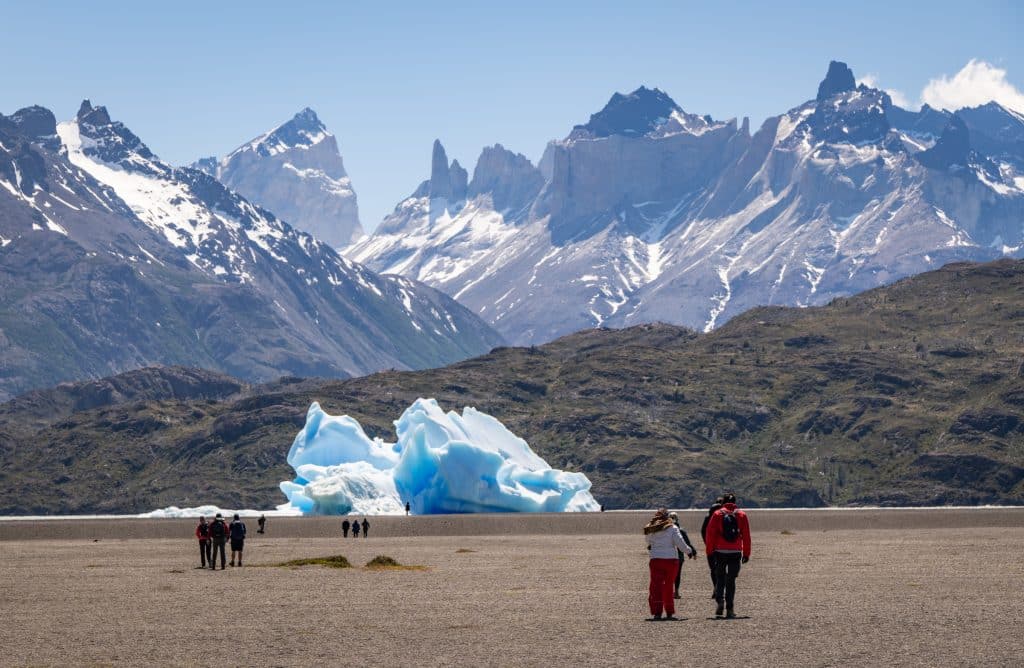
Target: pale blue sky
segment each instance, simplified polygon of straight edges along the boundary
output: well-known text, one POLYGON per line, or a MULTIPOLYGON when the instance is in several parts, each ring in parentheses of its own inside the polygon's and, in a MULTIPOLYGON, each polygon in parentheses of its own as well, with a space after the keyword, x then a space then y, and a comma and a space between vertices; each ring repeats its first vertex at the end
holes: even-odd
POLYGON ((614 91, 628 91, 642 84, 664 89, 687 111, 721 118, 750 116, 753 126, 812 97, 830 59, 846 60, 859 78, 872 74, 879 87, 897 89, 916 104, 929 80, 953 76, 974 58, 1005 71, 1004 89, 1024 89, 1021 37, 1024 13, 1017 2, 714 3, 710 2, 546 2, 385 3, 377 2, 275 3, 54 3, 0 2, 0 62, 4 62, 0 99, 2 114, 33 103, 48 106, 61 120, 72 117, 83 97, 107 106, 114 118, 125 122, 162 158, 176 164, 228 151, 311 105, 337 137, 358 197, 363 225, 370 230, 429 173, 431 141, 436 138, 471 171, 482 147, 498 142, 537 161, 549 139, 562 137, 604 104, 614 91))

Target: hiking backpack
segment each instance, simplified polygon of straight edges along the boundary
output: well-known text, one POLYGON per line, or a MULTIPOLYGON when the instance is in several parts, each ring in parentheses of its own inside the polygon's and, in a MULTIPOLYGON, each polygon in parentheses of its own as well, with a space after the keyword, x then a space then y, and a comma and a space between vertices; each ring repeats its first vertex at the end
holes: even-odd
POLYGON ((219 540, 225 538, 226 533, 226 529, 223 520, 219 520, 214 522, 210 526, 210 532, 212 537, 219 540))
POLYGON ((721 528, 722 538, 727 542, 735 542, 740 538, 741 534, 737 518, 735 512, 723 512, 722 517, 721 528))
POLYGON ((232 540, 237 540, 244 539, 246 535, 246 526, 240 521, 233 521, 230 526, 230 536, 232 540))

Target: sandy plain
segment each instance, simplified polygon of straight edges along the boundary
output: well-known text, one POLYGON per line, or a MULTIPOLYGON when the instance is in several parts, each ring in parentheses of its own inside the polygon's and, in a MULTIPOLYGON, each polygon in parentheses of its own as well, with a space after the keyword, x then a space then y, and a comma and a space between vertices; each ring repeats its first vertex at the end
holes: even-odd
MULTIPOLYGON (((678 622, 646 622, 647 556, 639 530, 647 513, 610 513, 573 516, 373 518, 370 538, 341 539, 335 519, 271 518, 266 535, 249 535, 245 567, 200 571, 189 520, 88 520, 0 521, 0 665, 459 666, 948 666, 1024 666, 1024 509, 967 510, 753 511, 754 554, 738 580, 737 620, 714 620, 707 567, 702 558, 685 562, 678 622), (356 568, 279 568, 271 565, 291 558, 344 554, 356 568), (425 570, 371 571, 361 566, 379 553, 425 570)), ((684 513, 682 522, 699 548, 699 513, 684 513)))

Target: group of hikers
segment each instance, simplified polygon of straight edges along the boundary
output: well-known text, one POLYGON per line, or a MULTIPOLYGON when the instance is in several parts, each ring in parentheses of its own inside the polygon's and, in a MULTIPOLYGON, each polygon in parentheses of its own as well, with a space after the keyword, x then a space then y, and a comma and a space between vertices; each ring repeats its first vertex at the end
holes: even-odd
POLYGON ((368 537, 369 523, 364 516, 361 525, 359 521, 352 521, 351 524, 347 518, 343 521, 341 526, 343 534, 343 537, 348 537, 349 531, 351 529, 353 537, 358 538, 360 534, 360 529, 362 529, 362 533, 364 538, 368 537))
MULTIPOLYGON (((226 523, 221 513, 217 512, 212 522, 207 522, 205 516, 201 516, 195 531, 195 535, 199 542, 200 560, 200 568, 204 568, 208 565, 211 570, 216 570, 216 558, 219 550, 221 570, 225 569, 225 545, 230 540, 231 554, 230 565, 241 567, 246 533, 246 527, 237 513, 233 515, 233 519, 230 524, 226 523)), ((264 533, 265 517, 261 515, 259 522, 259 533, 264 533)))
MULTIPOLYGON (((715 617, 736 618, 734 605, 736 580, 741 566, 749 561, 751 550, 750 530, 747 515, 737 507, 734 493, 725 493, 711 506, 701 528, 713 589, 712 597, 716 602, 715 617)), ((649 566, 650 574, 649 595, 648 599, 652 620, 675 620, 675 599, 679 598, 682 565, 685 557, 695 558, 697 552, 679 523, 677 514, 661 508, 643 529, 650 554, 649 566)))
MULTIPOLYGON (((230 541, 231 553, 230 566, 242 566, 242 559, 246 534, 246 526, 241 520, 239 514, 235 513, 231 522, 227 524, 219 511, 211 522, 207 522, 205 516, 201 516, 195 531, 195 535, 199 542, 200 568, 216 569, 215 562, 218 552, 220 556, 221 570, 225 569, 225 545, 230 541)), ((343 536, 347 538, 351 528, 353 537, 358 538, 361 531, 364 538, 368 536, 370 524, 364 516, 362 522, 345 519, 342 523, 343 536)), ((258 520, 259 529, 257 533, 261 534, 265 533, 266 518, 262 513, 258 520)))
MULTIPOLYGON (((736 582, 741 566, 749 561, 751 550, 750 530, 747 515, 737 507, 734 493, 725 493, 711 506, 700 530, 706 553, 713 589, 712 597, 716 602, 715 617, 736 618, 734 605, 736 582)), ((682 565, 686 557, 696 559, 697 551, 680 525, 677 513, 661 508, 643 528, 650 556, 649 563, 650 579, 648 599, 652 620, 675 620, 675 600, 680 598, 682 565)), ((236 512, 229 524, 218 511, 211 523, 201 516, 195 534, 199 542, 200 568, 216 569, 216 559, 219 551, 221 570, 225 568, 225 545, 230 540, 231 553, 230 566, 242 566, 246 527, 236 512)), ((353 538, 367 537, 370 525, 365 516, 361 521, 344 519, 341 525, 343 536, 347 538, 351 529, 353 538)), ((266 520, 261 514, 258 533, 264 533, 266 520)))

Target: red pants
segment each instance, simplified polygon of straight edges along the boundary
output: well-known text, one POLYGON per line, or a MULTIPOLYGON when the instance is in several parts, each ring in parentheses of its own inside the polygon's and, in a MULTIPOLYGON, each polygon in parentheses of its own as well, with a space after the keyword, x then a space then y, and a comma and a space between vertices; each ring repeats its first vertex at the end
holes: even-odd
POLYGON ((678 569, 679 559, 653 558, 649 562, 650 573, 649 600, 651 615, 661 615, 663 611, 668 615, 674 615, 675 611, 674 604, 674 580, 678 569))

